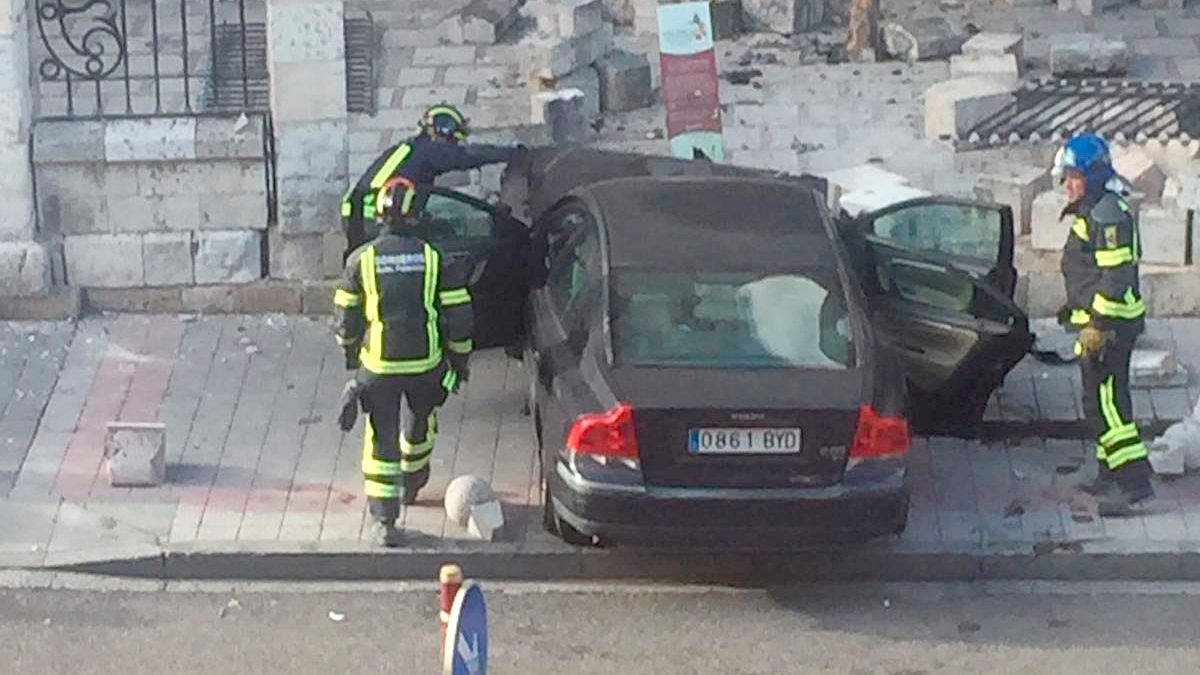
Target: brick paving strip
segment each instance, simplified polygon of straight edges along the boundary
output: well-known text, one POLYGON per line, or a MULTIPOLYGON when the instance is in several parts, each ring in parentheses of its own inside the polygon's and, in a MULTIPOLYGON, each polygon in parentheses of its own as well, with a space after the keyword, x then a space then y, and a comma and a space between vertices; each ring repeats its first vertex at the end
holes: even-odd
MULTIPOLYGON (((528 418, 521 414, 527 383, 522 366, 495 349, 476 355, 471 382, 442 409, 431 484, 401 516, 409 547, 384 553, 362 541, 364 509, 359 472, 362 427, 345 435, 334 426, 334 404, 347 377, 324 320, 277 316, 188 317, 116 315, 63 324, 0 322, 0 567, 45 567, 161 577, 288 578, 427 578, 444 559, 461 560, 475 575, 533 579, 629 576, 711 580, 755 574, 811 578, 964 579, 979 578, 1200 578, 1200 480, 1189 476, 1160 484, 1158 502, 1140 518, 1123 521, 1097 518, 1093 501, 1073 489, 1089 461, 1089 442, 1066 438, 971 441, 947 438, 917 439, 912 454, 912 505, 908 530, 901 538, 842 553, 785 554, 768 552, 719 554, 574 549, 551 538, 540 527, 540 489, 528 418), (160 421, 167 425, 168 483, 160 488, 111 488, 103 467, 104 427, 109 420, 160 421), (504 502, 509 527, 507 541, 491 544, 474 541, 445 515, 440 502, 450 478, 467 472, 489 480, 504 502)), ((1020 431, 1021 425, 1071 421, 1077 414, 1074 368, 1051 368, 1029 360, 1020 365, 988 410, 992 421, 1020 431)), ((1187 411, 1196 389, 1139 390, 1139 418, 1187 411)), ((1173 320, 1155 328, 1175 340, 1179 358, 1193 370, 1200 364, 1200 321, 1173 320)))

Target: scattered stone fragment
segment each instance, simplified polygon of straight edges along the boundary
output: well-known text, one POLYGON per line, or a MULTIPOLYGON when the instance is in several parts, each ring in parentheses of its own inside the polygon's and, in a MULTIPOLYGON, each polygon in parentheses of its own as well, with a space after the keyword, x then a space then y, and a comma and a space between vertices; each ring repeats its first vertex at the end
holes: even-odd
POLYGON ((956 30, 945 17, 930 17, 901 23, 893 22, 885 23, 882 28, 882 40, 887 54, 893 58, 912 62, 945 59, 960 52, 964 44, 970 36, 956 30))

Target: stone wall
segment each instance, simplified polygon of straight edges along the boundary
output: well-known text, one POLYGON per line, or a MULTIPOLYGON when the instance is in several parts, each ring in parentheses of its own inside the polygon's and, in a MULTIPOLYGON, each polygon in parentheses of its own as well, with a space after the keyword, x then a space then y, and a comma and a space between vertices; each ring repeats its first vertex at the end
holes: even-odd
POLYGON ((87 288, 126 288, 246 283, 265 277, 263 245, 267 227, 267 176, 263 140, 264 124, 261 118, 206 118, 182 117, 135 120, 43 121, 34 126, 33 145, 41 236, 61 256, 57 282, 87 288))

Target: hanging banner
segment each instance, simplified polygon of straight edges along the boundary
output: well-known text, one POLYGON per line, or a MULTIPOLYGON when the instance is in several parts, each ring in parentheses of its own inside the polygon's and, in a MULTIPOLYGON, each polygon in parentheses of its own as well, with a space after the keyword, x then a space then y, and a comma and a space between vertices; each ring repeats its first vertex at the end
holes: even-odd
POLYGON ((667 134, 674 156, 682 158, 705 158, 722 162, 724 157, 716 54, 709 1, 658 5, 658 15, 662 89, 667 118, 667 134))

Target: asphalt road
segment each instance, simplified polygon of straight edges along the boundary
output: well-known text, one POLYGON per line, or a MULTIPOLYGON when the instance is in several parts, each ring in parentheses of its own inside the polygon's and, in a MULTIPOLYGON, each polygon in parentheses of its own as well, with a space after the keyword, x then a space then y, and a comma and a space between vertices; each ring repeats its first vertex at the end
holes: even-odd
MULTIPOLYGON (((493 585, 489 594, 493 639, 490 669, 492 673, 654 673, 843 673, 854 675, 1105 673, 1200 673, 1200 597, 1162 586, 1064 586, 874 585, 797 587, 766 592, 690 589, 541 587, 493 585)), ((325 593, 259 589, 213 592, 156 591, 0 590, 0 672, 68 675, 123 674, 295 673, 309 675, 437 672, 435 597, 431 589, 325 593)))

